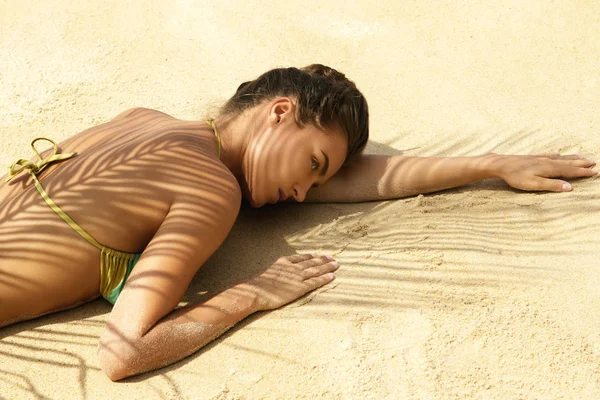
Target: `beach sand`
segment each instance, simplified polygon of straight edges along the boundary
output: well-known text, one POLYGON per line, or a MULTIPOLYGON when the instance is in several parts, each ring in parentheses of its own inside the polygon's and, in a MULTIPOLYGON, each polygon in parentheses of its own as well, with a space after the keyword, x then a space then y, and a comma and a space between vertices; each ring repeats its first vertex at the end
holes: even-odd
MULTIPOLYGON (((305 251, 332 254, 342 263, 334 283, 282 309, 254 315, 198 353, 174 365, 115 384, 99 370, 95 347, 111 307, 100 299, 77 309, 0 329, 0 399, 600 399, 600 255, 600 185, 595 178, 574 182, 572 193, 521 193, 498 181, 488 181, 445 192, 393 201, 359 204, 287 205, 244 211, 225 244, 198 273, 184 300, 194 302, 261 270, 281 256, 305 251)), ((0 165, 31 156, 29 141, 39 135, 61 140, 132 107, 155 108, 182 119, 202 118, 234 92, 238 85, 273 67, 324 63, 345 72, 368 97, 371 112, 371 153, 416 155, 474 155, 488 152, 526 154, 556 150, 597 156, 600 148, 600 3, 592 1, 510 1, 486 2, 390 1, 223 1, 64 1, 0 0, 0 165)))

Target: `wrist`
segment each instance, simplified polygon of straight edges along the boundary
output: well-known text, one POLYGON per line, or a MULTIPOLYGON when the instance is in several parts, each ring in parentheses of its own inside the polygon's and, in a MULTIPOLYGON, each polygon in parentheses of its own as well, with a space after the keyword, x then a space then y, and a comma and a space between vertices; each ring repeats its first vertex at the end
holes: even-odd
POLYGON ((493 153, 487 153, 487 154, 480 156, 481 160, 480 164, 480 171, 482 175, 482 179, 502 178, 501 168, 503 163, 501 161, 503 156, 493 153))
POLYGON ((248 307, 249 313, 253 313, 264 309, 260 300, 260 294, 256 286, 251 283, 251 281, 247 281, 238 284, 234 286, 234 289, 240 293, 241 293, 244 298, 245 305, 248 307))

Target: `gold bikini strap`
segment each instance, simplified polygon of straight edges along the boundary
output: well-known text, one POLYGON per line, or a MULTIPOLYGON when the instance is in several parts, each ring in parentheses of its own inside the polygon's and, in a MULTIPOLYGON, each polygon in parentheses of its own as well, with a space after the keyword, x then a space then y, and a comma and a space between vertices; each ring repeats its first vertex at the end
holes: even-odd
POLYGON ((128 269, 128 264, 138 255, 134 253, 128 253, 112 249, 101 244, 90 235, 63 211, 49 196, 39 181, 36 175, 52 162, 64 160, 75 156, 76 152, 62 154, 58 154, 58 145, 53 141, 46 138, 37 138, 32 141, 31 146, 40 159, 37 163, 22 159, 15 161, 9 168, 6 182, 8 182, 25 170, 29 172, 39 193, 52 210, 57 214, 82 237, 95 247, 101 250, 100 265, 100 292, 106 299, 115 288, 121 284, 125 277, 128 269), (53 144, 54 148, 49 156, 42 158, 40 154, 34 146, 36 142, 41 140, 45 140, 53 144))
POLYGON ((28 160, 20 159, 14 162, 9 168, 6 182, 8 182, 24 171, 28 171, 34 182, 36 188, 49 207, 80 235, 91 244, 100 249, 104 247, 91 236, 64 212, 50 197, 37 178, 37 174, 53 162, 67 159, 76 155, 75 151, 72 153, 58 154, 58 145, 53 141, 46 138, 36 138, 31 143, 31 147, 41 160, 35 163, 28 160), (53 144, 53 150, 47 157, 42 158, 40 154, 35 147, 35 143, 41 140, 45 140, 53 144))
POLYGON ((221 154, 222 144, 220 135, 219 134, 215 122, 214 124, 214 119, 207 119, 206 122, 207 123, 210 125, 217 139, 218 145, 218 157, 220 160, 221 154))

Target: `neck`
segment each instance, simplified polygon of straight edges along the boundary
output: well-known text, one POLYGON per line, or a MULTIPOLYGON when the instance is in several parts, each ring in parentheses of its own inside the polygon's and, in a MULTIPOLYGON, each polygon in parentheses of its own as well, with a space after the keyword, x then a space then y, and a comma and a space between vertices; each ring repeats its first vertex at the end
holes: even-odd
POLYGON ((260 106, 246 111, 239 115, 235 116, 225 116, 214 119, 214 122, 221 137, 222 145, 222 150, 221 161, 232 173, 241 184, 244 179, 243 172, 243 164, 248 145, 255 133, 261 129, 257 117, 260 113, 260 106))

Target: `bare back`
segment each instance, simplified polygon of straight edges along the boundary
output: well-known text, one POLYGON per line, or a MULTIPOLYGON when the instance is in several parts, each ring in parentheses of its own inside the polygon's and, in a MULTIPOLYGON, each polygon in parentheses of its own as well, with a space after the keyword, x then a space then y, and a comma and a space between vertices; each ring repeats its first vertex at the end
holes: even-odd
MULTIPOLYGON (((89 129, 59 144, 60 153, 78 152, 74 158, 50 166, 39 175, 42 184, 52 199, 74 220, 102 245, 126 252, 142 252, 163 223, 176 195, 189 190, 195 195, 209 199, 218 195, 212 188, 216 178, 229 187, 235 186, 235 179, 217 157, 217 142, 210 128, 202 123, 182 121, 157 111, 145 109, 135 109, 124 113, 108 123, 89 129)), ((36 316, 87 301, 99 295, 99 250, 89 244, 51 210, 34 187, 27 173, 8 184, 1 183, 0 191, 0 325, 36 316)))

